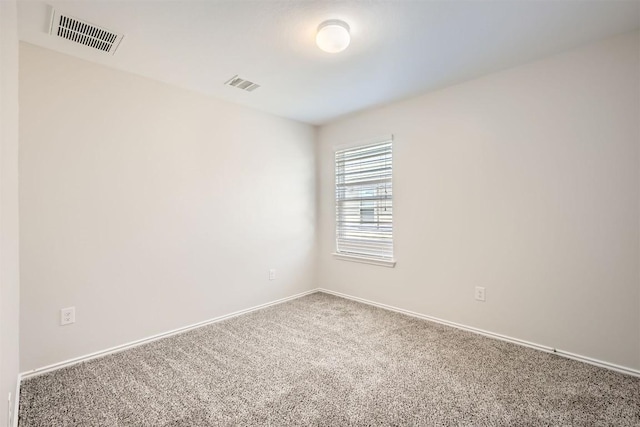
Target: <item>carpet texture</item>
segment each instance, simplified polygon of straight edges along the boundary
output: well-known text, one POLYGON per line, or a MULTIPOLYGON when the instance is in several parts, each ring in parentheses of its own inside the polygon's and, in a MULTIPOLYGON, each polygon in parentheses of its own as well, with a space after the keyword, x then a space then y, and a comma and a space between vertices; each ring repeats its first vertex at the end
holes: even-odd
POLYGON ((300 425, 323 426, 433 426, 437 425, 512 426, 557 425, 595 426, 599 425, 640 426, 640 379, 493 339, 321 293, 317 293, 299 299, 25 380, 21 386, 19 427, 46 426, 283 426, 300 425))

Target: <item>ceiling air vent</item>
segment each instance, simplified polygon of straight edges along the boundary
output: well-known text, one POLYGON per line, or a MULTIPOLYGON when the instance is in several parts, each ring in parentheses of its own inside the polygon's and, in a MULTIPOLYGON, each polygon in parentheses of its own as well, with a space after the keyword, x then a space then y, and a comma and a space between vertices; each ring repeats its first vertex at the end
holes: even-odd
POLYGON ((244 79, 240 78, 236 75, 224 83, 226 85, 234 87, 250 92, 260 87, 260 85, 244 79))
POLYGON ((124 35, 105 29, 89 23, 63 14, 53 9, 50 31, 50 34, 56 36, 82 44, 88 47, 109 53, 114 54, 124 35))

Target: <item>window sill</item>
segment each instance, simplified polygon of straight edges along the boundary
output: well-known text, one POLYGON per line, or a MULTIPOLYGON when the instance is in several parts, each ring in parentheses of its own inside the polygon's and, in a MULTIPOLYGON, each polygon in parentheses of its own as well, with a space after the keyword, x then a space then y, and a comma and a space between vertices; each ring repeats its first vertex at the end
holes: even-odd
POLYGON ((391 268, 395 268, 396 260, 387 260, 372 258, 364 257, 360 256, 337 253, 332 253, 335 259, 346 261, 356 262, 361 263, 386 267, 391 268))

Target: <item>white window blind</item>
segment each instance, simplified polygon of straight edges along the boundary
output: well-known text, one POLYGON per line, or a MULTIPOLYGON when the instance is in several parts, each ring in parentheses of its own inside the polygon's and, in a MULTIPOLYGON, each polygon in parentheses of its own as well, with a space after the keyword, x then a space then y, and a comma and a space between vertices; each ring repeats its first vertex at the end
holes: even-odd
POLYGON ((392 193, 392 139, 383 142, 336 151, 335 156, 336 206, 336 245, 337 253, 383 260, 393 260, 392 193))

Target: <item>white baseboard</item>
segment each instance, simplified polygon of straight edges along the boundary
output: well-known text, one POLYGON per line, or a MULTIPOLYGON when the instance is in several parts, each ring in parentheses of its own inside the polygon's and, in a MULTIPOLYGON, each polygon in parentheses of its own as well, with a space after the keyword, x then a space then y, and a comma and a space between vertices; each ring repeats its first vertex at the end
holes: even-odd
POLYGON ((640 377, 640 370, 622 366, 569 352, 503 335, 457 323, 403 309, 342 293, 322 288, 319 288, 318 291, 370 305, 392 311, 408 315, 414 317, 430 321, 493 338, 532 348, 549 353, 556 354, 563 357, 579 361, 625 374, 640 377))
POLYGON ((135 347, 177 334, 225 320, 271 306, 279 304, 311 294, 318 292, 318 289, 311 290, 276 300, 256 306, 231 313, 193 324, 123 344, 85 355, 63 361, 43 367, 21 373, 18 379, 20 384, 22 380, 76 364, 89 360, 105 356, 109 354, 120 352, 135 347))
POLYGON ((20 393, 20 387, 22 378, 22 374, 18 374, 17 379, 16 388, 14 397, 13 408, 11 423, 8 427, 18 427, 18 416, 20 393))
POLYGON ((449 321, 361 298, 346 294, 322 288, 318 288, 242 310, 176 329, 113 347, 25 372, 19 374, 15 399, 14 426, 17 426, 20 382, 25 379, 42 374, 121 351, 177 334, 252 312, 260 309, 279 304, 317 292, 322 292, 381 308, 475 333, 492 338, 501 340, 528 347, 615 371, 633 376, 640 377, 640 370, 622 366, 542 345, 449 321))

